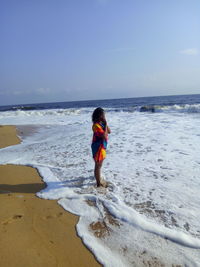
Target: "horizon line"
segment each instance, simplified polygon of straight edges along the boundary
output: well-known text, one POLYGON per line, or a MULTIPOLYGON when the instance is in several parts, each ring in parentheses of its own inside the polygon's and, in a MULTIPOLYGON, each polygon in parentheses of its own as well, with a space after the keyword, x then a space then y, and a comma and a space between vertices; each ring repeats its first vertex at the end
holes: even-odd
POLYGON ((149 98, 160 97, 164 97, 181 96, 185 96, 196 95, 200 95, 195 93, 193 94, 181 94, 167 95, 163 95, 147 96, 141 96, 129 97, 115 98, 99 99, 93 99, 87 100, 89 99, 81 100, 77 100, 63 101, 47 102, 30 103, 16 104, 0 105, 0 107, 12 106, 14 105, 18 106, 29 105, 46 104, 61 103, 79 102, 96 101, 114 100, 126 99, 143 98, 149 98))

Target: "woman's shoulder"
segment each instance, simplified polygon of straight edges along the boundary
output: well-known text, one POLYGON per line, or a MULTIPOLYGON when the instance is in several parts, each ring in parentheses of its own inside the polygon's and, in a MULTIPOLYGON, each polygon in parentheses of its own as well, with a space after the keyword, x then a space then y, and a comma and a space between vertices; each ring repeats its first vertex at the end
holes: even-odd
POLYGON ((98 122, 94 122, 96 123, 93 123, 92 130, 93 128, 93 131, 99 130, 102 131, 103 129, 102 125, 98 122))
POLYGON ((95 122, 94 124, 93 122, 92 128, 101 128, 101 126, 99 122, 95 122))

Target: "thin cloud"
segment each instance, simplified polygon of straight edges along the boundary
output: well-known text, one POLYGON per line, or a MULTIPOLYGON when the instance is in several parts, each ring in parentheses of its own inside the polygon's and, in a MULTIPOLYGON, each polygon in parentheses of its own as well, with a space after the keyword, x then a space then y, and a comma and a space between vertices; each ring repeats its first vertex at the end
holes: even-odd
POLYGON ((38 94, 43 95, 49 94, 51 92, 50 88, 38 88, 36 91, 38 94))
POLYGON ((188 48, 190 49, 186 49, 179 51, 179 53, 187 55, 198 55, 199 54, 199 50, 196 48, 188 48))
POLYGON ((14 96, 27 95, 31 93, 32 92, 28 90, 12 89, 7 89, 0 91, 0 95, 7 96, 14 96))

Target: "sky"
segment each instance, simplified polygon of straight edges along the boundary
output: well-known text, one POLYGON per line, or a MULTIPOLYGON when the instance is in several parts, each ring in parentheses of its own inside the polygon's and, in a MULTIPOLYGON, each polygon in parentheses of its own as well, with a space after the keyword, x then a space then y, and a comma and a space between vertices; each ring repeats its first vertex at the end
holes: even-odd
POLYGON ((187 94, 200 94, 200 0, 194 0, 16 0, 0 0, 0 105, 34 103, 98 99, 187 94))

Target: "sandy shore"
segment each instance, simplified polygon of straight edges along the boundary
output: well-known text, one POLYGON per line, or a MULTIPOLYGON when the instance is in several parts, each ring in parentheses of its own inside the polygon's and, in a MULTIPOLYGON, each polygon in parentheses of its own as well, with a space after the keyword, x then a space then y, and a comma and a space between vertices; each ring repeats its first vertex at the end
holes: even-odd
MULTIPOLYGON (((87 248, 83 244, 76 234, 75 226, 79 218, 65 211, 59 206, 55 200, 44 200, 35 196, 35 193, 39 191, 45 187, 36 169, 27 166, 3 165, 0 168, 0 257, 0 266, 5 267, 30 267, 34 266, 41 267, 46 266, 51 267, 55 266, 64 267, 87 267, 100 266, 87 248)), ((16 128, 12 126, 0 126, 0 148, 15 144, 20 142, 16 135, 16 128)))
POLYGON ((11 126, 0 126, 0 148, 1 148, 14 145, 20 143, 20 140, 17 135, 17 129, 15 127, 11 126))

